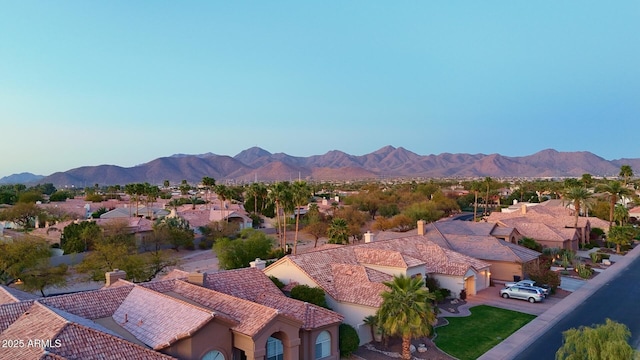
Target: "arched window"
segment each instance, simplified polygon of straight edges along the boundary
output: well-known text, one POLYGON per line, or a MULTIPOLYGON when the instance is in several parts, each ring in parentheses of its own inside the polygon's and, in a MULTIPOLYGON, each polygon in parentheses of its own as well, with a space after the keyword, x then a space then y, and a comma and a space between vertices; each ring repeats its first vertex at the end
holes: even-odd
POLYGON ((282 342, 278 339, 273 337, 269 337, 267 341, 267 355, 266 360, 283 360, 283 346, 282 342))
POLYGON ((329 356, 331 352, 331 337, 328 331, 323 331, 316 337, 315 348, 315 359, 321 359, 329 356))
POLYGON ((206 353, 202 358, 202 360, 225 360, 225 358, 223 354, 220 351, 214 350, 206 353))

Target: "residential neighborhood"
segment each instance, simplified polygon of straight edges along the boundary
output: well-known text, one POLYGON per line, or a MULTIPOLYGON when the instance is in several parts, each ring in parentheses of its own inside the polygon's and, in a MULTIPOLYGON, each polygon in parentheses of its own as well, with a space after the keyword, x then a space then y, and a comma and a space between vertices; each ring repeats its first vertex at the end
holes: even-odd
MULTIPOLYGON (((420 282, 433 296, 434 321, 428 324, 432 337, 415 337, 411 348, 418 359, 448 359, 447 346, 438 344, 447 335, 433 336, 446 328, 446 318, 468 315, 476 306, 491 306, 534 316, 541 316, 562 304, 587 283, 599 279, 627 257, 606 247, 604 235, 612 232, 607 220, 575 212, 586 206, 574 199, 514 202, 509 206, 499 206, 501 197, 514 196, 518 189, 494 191, 489 198, 491 211, 475 221, 456 219, 456 212, 437 218, 419 219, 413 224, 400 221, 400 215, 361 222, 358 209, 366 210, 372 206, 367 197, 384 193, 352 191, 315 197, 300 181, 304 194, 295 211, 288 210, 275 196, 272 218, 249 211, 244 206, 267 209, 266 203, 256 203, 257 193, 248 192, 244 202, 234 198, 228 187, 217 188, 220 194, 195 186, 187 198, 178 191, 163 199, 142 195, 94 202, 78 196, 61 201, 38 201, 37 207, 43 211, 31 222, 19 223, 5 219, 2 225, 5 246, 41 239, 58 253, 49 259, 50 267, 63 267, 69 280, 32 287, 29 269, 22 278, 13 278, 9 268, 3 270, 4 285, 0 287, 1 341, 46 339, 50 342, 23 353, 19 346, 4 352, 13 358, 100 358, 255 359, 302 359, 379 358, 402 352, 375 335, 385 329, 370 319, 379 319, 390 284, 404 278, 420 282), (230 267, 223 241, 211 236, 233 236, 235 232, 249 237, 228 244, 247 242, 255 236, 266 239, 275 249, 284 244, 284 252, 271 259, 267 253, 230 267), (554 290, 540 303, 523 302, 499 295, 500 288, 530 277, 554 290), (101 250, 100 242, 124 241, 134 253, 120 255, 123 269, 109 268, 107 263, 84 274, 90 263, 101 250), (94 239, 82 238, 77 251, 69 245, 77 226, 104 230, 94 239), (355 347, 347 353, 340 347, 343 325, 354 330, 355 347), (309 298, 297 298, 300 289, 317 289, 323 298, 320 304, 309 298), (176 221, 188 227, 166 238, 161 229, 176 221), (319 221, 330 221, 317 242, 310 231, 319 221), (80 342, 87 337, 102 345, 92 347, 80 342), (63 212, 69 220, 52 218, 49 214, 63 212), (171 240, 171 236, 187 236, 182 244, 171 240), (364 233, 358 236, 350 222, 355 222, 364 233), (144 264, 131 267, 129 257, 144 264), (45 320, 34 326, 34 315, 45 320), (339 218, 352 219, 340 226, 339 218), (146 265, 143 259, 157 259, 146 265), (80 252, 64 254, 65 249, 80 252)), ((457 190, 452 198, 473 199, 473 192, 457 190)), ((430 202, 437 204, 441 191, 434 186, 430 202)), ((623 221, 634 223, 632 208, 616 228, 623 227, 623 221)), ((633 240, 625 245, 625 252, 633 248, 633 240)), ((274 186, 271 191, 286 191, 274 186)))

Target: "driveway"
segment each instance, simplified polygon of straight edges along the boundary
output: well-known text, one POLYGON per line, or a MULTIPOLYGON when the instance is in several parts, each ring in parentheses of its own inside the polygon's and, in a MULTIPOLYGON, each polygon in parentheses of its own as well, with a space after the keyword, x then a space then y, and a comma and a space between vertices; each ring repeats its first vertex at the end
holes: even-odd
POLYGON ((483 304, 505 309, 511 310, 534 315, 540 315, 550 308, 554 305, 560 302, 562 298, 552 295, 547 298, 543 301, 539 303, 529 303, 528 301, 515 299, 505 299, 500 296, 499 292, 502 286, 498 285, 490 287, 479 292, 475 295, 467 297, 467 303, 471 306, 481 305, 483 304))

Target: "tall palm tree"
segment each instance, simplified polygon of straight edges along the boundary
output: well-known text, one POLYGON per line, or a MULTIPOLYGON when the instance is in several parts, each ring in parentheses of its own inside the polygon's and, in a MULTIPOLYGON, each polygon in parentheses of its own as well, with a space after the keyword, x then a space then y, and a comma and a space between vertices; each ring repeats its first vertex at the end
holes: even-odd
POLYGON ((618 201, 626 196, 631 196, 635 193, 630 189, 624 186, 618 181, 611 181, 605 184, 601 184, 595 189, 599 192, 606 193, 609 200, 610 209, 609 224, 609 228, 611 228, 614 220, 614 210, 615 206, 618 201))
POLYGON ((631 166, 629 165, 622 165, 620 169, 619 176, 623 178, 623 186, 626 186, 627 183, 630 178, 633 177, 633 171, 631 166))
POLYGON ((206 192, 205 195, 205 201, 208 207, 209 207, 209 200, 210 192, 215 186, 215 179, 211 177, 206 176, 202 178, 202 184, 206 192))
MULTIPOLYGON (((226 200, 230 197, 230 193, 229 189, 226 185, 222 184, 215 186, 215 191, 217 195, 221 202, 221 213, 224 219, 224 214, 225 214, 224 210, 226 210, 226 200)), ((226 219, 227 221, 228 223, 228 219, 226 219)))
POLYGON ((401 275, 394 277, 393 281, 383 282, 389 289, 381 294, 383 302, 376 314, 379 320, 379 325, 385 333, 391 336, 400 336, 402 339, 402 359, 411 359, 410 345, 413 338, 424 336, 428 336, 431 332, 436 316, 431 305, 435 298, 434 294, 429 292, 425 286, 422 278, 412 278, 401 275))
POLYGON ((478 198, 478 194, 482 187, 481 183, 477 181, 473 181, 470 186, 470 190, 474 192, 474 216, 473 218, 474 222, 477 221, 477 216, 478 198))
MULTIPOLYGON (((579 185, 566 189, 563 193, 563 199, 566 199, 572 201, 574 208, 574 213, 575 217, 574 224, 574 228, 578 230, 578 218, 582 207, 586 209, 591 203, 591 193, 585 188, 579 185)), ((589 236, 584 232, 580 232, 581 243, 583 244, 587 242, 589 236)))
POLYGON ((583 206, 586 207, 590 204, 592 194, 586 189, 580 186, 575 186, 569 188, 565 190, 563 194, 565 199, 571 200, 574 206, 575 214, 574 228, 578 228, 578 220, 579 214, 583 206))
POLYGON ((305 181, 297 181, 293 183, 292 192, 292 199, 295 210, 296 219, 295 230, 294 244, 293 253, 295 256, 297 253, 297 249, 299 229, 299 222, 301 209, 299 208, 309 203, 308 202, 311 193, 311 189, 305 181))
POLYGON ((270 186, 268 194, 270 201, 274 204, 275 208, 275 213, 277 225, 280 247, 284 250, 286 243, 286 237, 284 234, 283 228, 286 229, 286 223, 284 226, 281 222, 281 218, 279 214, 284 213, 283 206, 285 201, 287 184, 283 182, 276 182, 270 186))
POLYGON ((492 181, 491 177, 485 177, 484 181, 483 182, 486 187, 485 209, 484 214, 484 215, 487 216, 489 215, 488 209, 489 199, 489 195, 490 189, 493 184, 493 179, 492 181))

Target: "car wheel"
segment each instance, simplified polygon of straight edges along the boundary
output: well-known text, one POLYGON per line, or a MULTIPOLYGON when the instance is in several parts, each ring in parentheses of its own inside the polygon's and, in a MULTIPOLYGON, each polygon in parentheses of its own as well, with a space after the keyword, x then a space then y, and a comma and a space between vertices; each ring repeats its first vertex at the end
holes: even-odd
POLYGON ((506 293, 502 294, 502 297, 506 299, 510 298, 508 297, 510 296, 506 293))
POLYGON ((527 300, 531 303, 535 303, 536 302, 534 298, 532 297, 531 297, 527 300))

